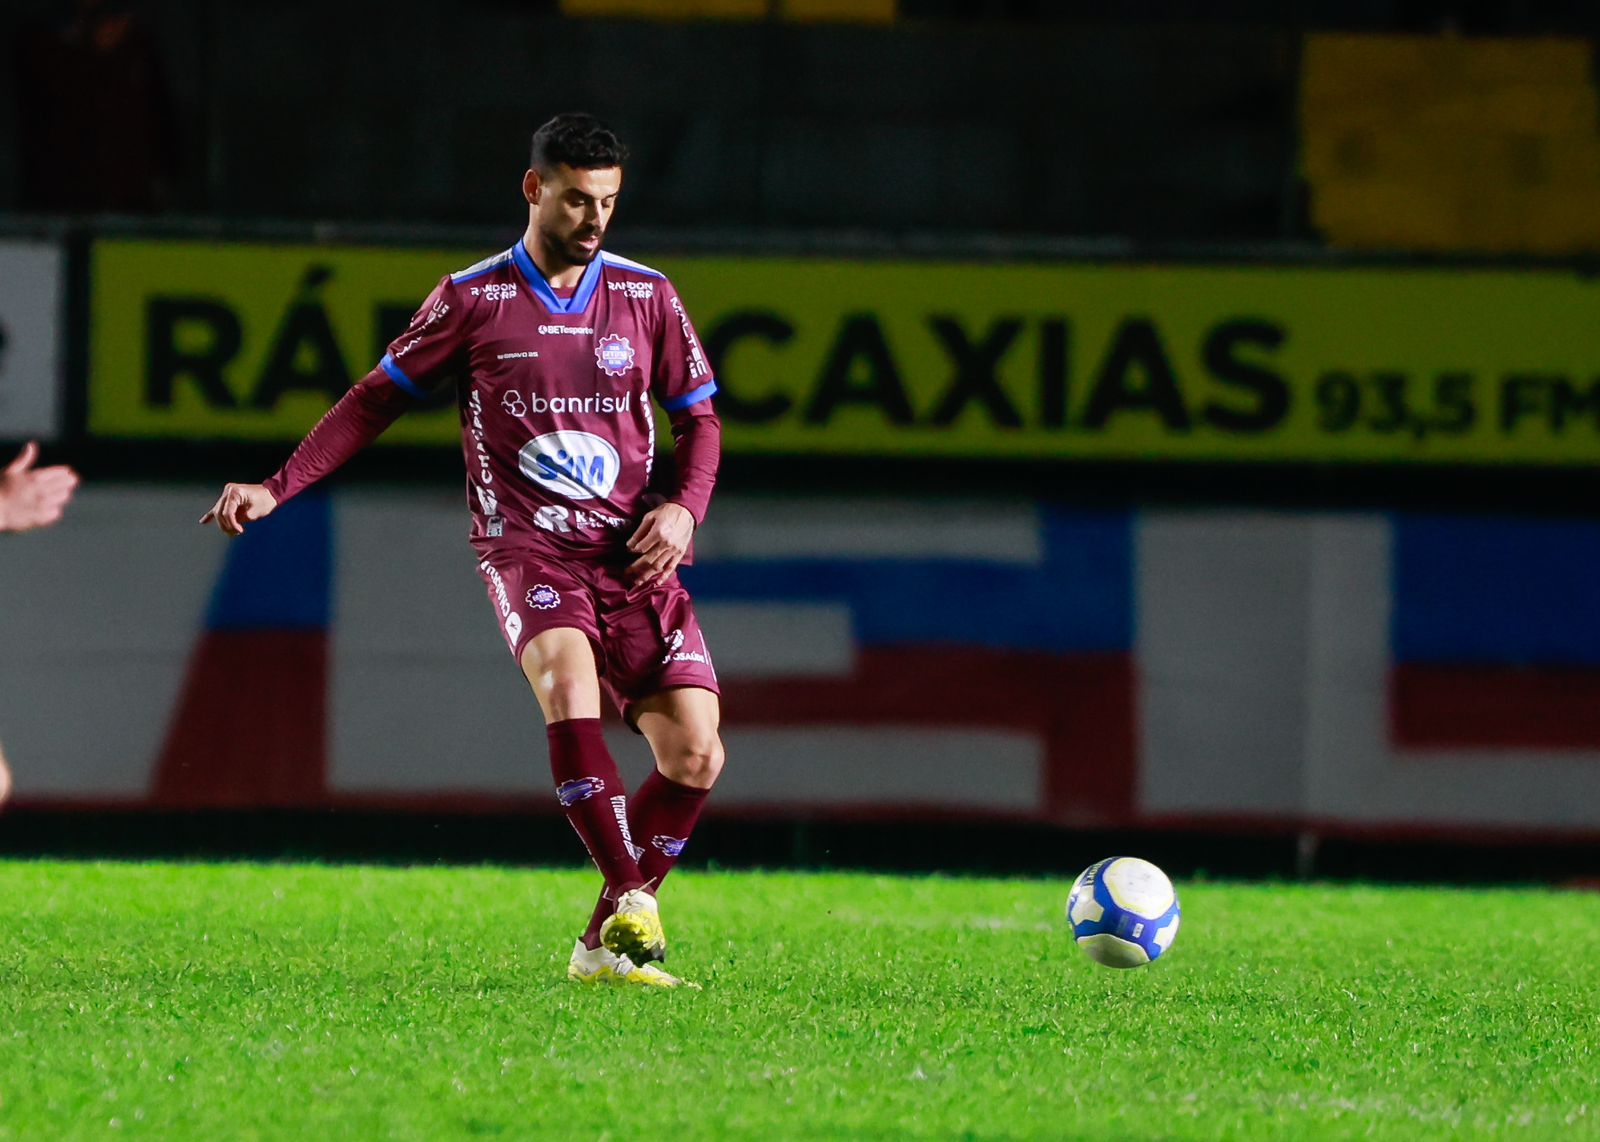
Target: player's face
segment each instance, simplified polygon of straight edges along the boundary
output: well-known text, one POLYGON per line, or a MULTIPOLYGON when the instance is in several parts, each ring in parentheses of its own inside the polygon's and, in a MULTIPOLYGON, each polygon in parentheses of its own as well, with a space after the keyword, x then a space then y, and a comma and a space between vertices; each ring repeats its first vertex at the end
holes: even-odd
POLYGON ((532 208, 534 225, 545 253, 553 259, 569 265, 587 265, 599 251, 620 190, 622 175, 621 168, 577 169, 561 164, 541 178, 539 172, 529 171, 523 186, 532 208))

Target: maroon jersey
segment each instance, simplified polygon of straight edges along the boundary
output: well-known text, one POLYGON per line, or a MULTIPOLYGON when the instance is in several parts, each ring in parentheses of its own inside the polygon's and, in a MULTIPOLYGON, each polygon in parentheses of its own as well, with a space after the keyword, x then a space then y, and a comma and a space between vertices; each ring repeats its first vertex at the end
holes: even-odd
POLYGON ((565 296, 551 288, 520 241, 512 249, 442 280, 380 363, 394 383, 420 396, 442 379, 456 378, 475 538, 527 538, 537 531, 576 547, 610 547, 640 516, 656 453, 652 395, 669 413, 685 410, 709 399, 717 387, 681 300, 664 274, 603 250, 588 266, 579 284, 565 296))
POLYGON ((652 397, 671 414, 681 476, 673 498, 702 520, 714 481, 720 433, 709 399, 717 387, 685 308, 666 276, 648 266, 601 251, 573 290, 553 290, 520 241, 513 248, 441 280, 374 371, 345 396, 266 486, 280 502, 342 463, 427 392, 450 380, 457 387, 474 541, 525 542, 574 555, 603 552, 624 544, 645 508, 644 498, 656 454, 652 397))

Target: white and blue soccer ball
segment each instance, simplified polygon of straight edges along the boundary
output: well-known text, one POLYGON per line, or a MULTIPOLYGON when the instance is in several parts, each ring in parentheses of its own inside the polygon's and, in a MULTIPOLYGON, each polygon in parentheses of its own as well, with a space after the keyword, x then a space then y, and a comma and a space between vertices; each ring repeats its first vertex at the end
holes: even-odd
POLYGON ((1135 857, 1113 857, 1090 866, 1075 881, 1067 905, 1067 917, 1078 945, 1093 961, 1114 968, 1131 968, 1151 963, 1170 948, 1179 928, 1180 908, 1171 880, 1156 865, 1135 857))

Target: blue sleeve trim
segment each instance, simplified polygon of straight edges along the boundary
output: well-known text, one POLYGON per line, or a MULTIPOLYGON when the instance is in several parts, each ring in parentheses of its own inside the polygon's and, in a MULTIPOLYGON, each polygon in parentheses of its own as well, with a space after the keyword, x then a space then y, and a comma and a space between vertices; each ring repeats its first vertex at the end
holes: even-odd
POLYGON ((662 402, 662 407, 669 412, 675 412, 691 406, 712 396, 719 389, 714 378, 688 393, 662 402))
POLYGON ((386 353, 379 363, 383 370, 397 386, 411 395, 420 399, 426 399, 427 393, 413 382, 395 362, 391 354, 386 353))

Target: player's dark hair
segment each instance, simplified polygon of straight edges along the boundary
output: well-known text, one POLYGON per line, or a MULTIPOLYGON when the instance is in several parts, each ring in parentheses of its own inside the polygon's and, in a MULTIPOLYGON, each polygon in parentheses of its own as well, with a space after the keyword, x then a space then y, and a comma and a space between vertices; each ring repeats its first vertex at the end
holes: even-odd
POLYGON ((532 169, 545 173, 563 164, 576 169, 596 169, 622 166, 628 156, 626 149, 612 130, 594 116, 586 113, 564 113, 553 117, 538 128, 532 136, 530 163, 532 169))

